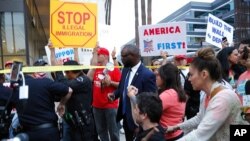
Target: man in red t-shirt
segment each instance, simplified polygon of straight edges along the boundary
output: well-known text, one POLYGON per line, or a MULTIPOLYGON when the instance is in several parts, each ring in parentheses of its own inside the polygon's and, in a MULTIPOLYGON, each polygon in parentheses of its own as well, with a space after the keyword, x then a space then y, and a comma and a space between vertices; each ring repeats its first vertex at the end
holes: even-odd
MULTIPOLYGON (((116 89, 118 87, 121 75, 120 69, 116 68, 115 67, 113 71, 104 71, 104 68, 98 68, 96 69, 91 69, 88 73, 88 75, 93 82, 93 110, 96 126, 97 132, 101 140, 110 141, 108 140, 115 141, 119 141, 119 130, 117 126, 116 118, 118 105, 118 100, 112 101, 108 100, 108 93, 113 93, 116 89)), ((91 65, 95 65, 104 66, 109 62, 109 52, 107 49, 98 47, 99 48, 95 48, 93 52, 93 56, 91 65)))

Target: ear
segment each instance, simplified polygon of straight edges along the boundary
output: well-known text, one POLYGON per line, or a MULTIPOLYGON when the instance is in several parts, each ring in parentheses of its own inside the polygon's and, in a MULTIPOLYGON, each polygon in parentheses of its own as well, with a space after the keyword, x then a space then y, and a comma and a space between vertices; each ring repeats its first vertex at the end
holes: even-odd
POLYGON ((201 75, 202 80, 203 79, 207 79, 209 75, 209 72, 206 70, 202 70, 200 75, 201 75))
POLYGON ((144 114, 140 114, 140 116, 141 116, 143 120, 147 118, 147 114, 145 112, 144 114))

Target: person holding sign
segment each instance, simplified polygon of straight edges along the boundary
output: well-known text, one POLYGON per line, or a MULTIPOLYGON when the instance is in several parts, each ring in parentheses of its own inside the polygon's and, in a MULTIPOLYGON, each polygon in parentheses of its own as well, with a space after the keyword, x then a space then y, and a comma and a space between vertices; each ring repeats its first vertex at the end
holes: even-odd
POLYGON ((222 44, 222 48, 229 47, 229 43, 227 39, 227 37, 223 37, 222 39, 221 46, 222 44))
POLYGON ((119 141, 119 131, 116 120, 116 117, 118 105, 118 100, 116 100, 112 101, 108 99, 108 93, 111 93, 115 91, 119 84, 121 73, 119 69, 115 67, 113 71, 109 70, 107 64, 109 64, 109 51, 105 48, 100 47, 96 47, 93 52, 92 64, 90 65, 99 66, 105 66, 108 68, 102 68, 90 69, 87 75, 93 82, 93 103, 92 103, 95 122, 96 124, 96 129, 99 136, 101 140, 106 141, 119 141))
POLYGON ((238 79, 240 74, 243 73, 243 72, 238 64, 239 58, 239 56, 238 49, 234 47, 225 47, 227 48, 223 48, 217 55, 217 58, 219 61, 221 65, 222 69, 222 73, 223 79, 230 83, 234 89, 236 87, 236 83, 238 79))
POLYGON ((191 131, 177 141, 187 141, 185 140, 196 141, 219 140, 228 141, 230 137, 230 125, 243 125, 248 124, 241 116, 241 104, 239 98, 236 93, 232 90, 227 88, 220 83, 222 80, 222 70, 219 62, 216 58, 215 53, 212 48, 203 48, 198 51, 197 55, 194 59, 190 66, 190 75, 189 79, 192 85, 195 90, 201 90, 205 92, 206 96, 202 101, 200 106, 200 110, 198 114, 194 117, 180 124, 173 126, 168 126, 167 132, 172 132, 181 129, 187 132, 191 131))

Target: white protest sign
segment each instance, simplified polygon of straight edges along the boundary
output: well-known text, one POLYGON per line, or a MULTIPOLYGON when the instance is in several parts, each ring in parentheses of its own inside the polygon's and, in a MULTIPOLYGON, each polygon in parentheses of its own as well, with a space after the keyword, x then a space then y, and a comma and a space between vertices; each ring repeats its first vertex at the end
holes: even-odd
MULTIPOLYGON (((72 48, 55 48, 55 58, 58 62, 62 62, 62 63, 67 61, 70 60, 74 60, 74 49, 72 48)), ((51 64, 50 55, 51 57, 51 52, 48 46, 45 46, 45 49, 48 60, 48 63, 51 64)))
MULTIPOLYGON (((105 48, 109 50, 110 56, 111 58, 111 53, 114 47, 114 37, 113 33, 112 28, 110 25, 100 24, 99 22, 98 27, 98 45, 101 47, 105 48)), ((90 61, 92 57, 93 48, 79 48, 78 51, 79 56, 79 60, 80 64, 89 65, 90 65, 90 61)))
POLYGON ((170 23, 165 23, 153 25, 149 25, 141 26, 139 28, 139 38, 141 54, 143 56, 159 56, 161 51, 167 51, 169 55, 182 55, 186 54, 187 50, 186 33, 186 23, 184 22, 172 22, 170 23))
MULTIPOLYGON (((111 55, 112 51, 114 50, 115 44, 115 38, 113 30, 111 26, 110 25, 98 24, 98 42, 100 47, 104 47, 104 48, 108 49, 108 50, 110 54, 110 60, 112 60, 111 55)), ((117 56, 120 52, 120 48, 117 48, 116 46, 116 54, 117 56)))
POLYGON ((112 50, 114 47, 114 37, 111 26, 110 25, 98 24, 98 42, 100 47, 103 47, 109 50, 109 51, 113 51, 112 50))
POLYGON ((46 57, 48 61, 48 64, 51 65, 51 52, 49 47, 47 46, 45 46, 45 50, 47 57, 46 57))
POLYGON ((72 48, 60 48, 62 49, 58 48, 55 48, 55 59, 60 62, 65 62, 69 60, 74 60, 74 49, 72 48))
POLYGON ((215 46, 220 48, 222 47, 221 42, 223 37, 226 37, 230 45, 233 41, 233 33, 234 29, 233 27, 222 20, 211 14, 209 14, 207 24, 206 38, 206 42, 207 42, 215 46))
POLYGON ((90 61, 93 55, 92 56, 93 49, 91 48, 78 48, 79 62, 81 64, 86 65, 90 65, 90 61))

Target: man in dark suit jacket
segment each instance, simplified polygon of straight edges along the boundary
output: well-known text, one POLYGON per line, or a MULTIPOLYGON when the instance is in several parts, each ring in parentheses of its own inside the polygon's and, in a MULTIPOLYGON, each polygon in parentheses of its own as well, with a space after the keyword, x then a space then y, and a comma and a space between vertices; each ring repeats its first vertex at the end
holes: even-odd
MULTIPOLYGON (((121 81, 120 82, 118 88, 114 93, 115 97, 115 99, 120 98, 119 102, 119 106, 117 114, 117 119, 119 122, 122 118, 123 120, 123 125, 125 132, 126 141, 132 141, 134 137, 137 126, 135 125, 132 117, 130 100, 128 96, 127 95, 127 86, 132 85, 138 88, 138 93, 147 92, 155 92, 157 91, 156 82, 156 78, 152 71, 151 71, 144 66, 141 62, 140 49, 133 45, 125 45, 121 52, 122 64, 123 62, 124 67, 122 71, 121 81), (128 81, 128 84, 125 83, 128 81)), ((110 94, 108 99, 112 99, 111 96, 110 94)))

